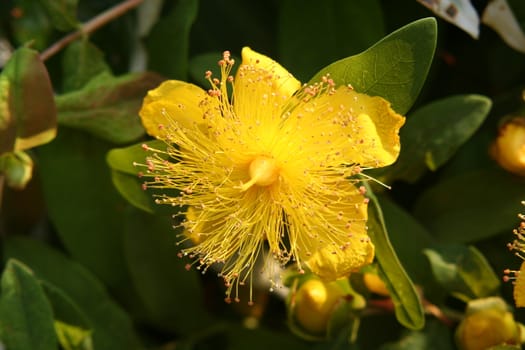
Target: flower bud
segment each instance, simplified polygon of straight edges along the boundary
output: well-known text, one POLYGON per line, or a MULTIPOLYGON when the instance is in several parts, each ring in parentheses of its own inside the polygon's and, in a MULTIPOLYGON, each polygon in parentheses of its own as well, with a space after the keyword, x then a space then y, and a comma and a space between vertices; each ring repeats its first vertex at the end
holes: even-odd
POLYGON ((512 314, 503 300, 496 297, 489 297, 491 298, 479 299, 469 302, 465 316, 456 331, 456 342, 459 349, 464 350, 487 349, 497 345, 506 344, 520 344, 520 328, 518 323, 516 323, 512 314))
POLYGON ((501 167, 510 172, 520 175, 525 176, 525 117, 515 117, 502 125, 499 130, 499 135, 493 143, 490 151, 493 158, 498 162, 501 167))
POLYGON ((21 150, 13 153, 6 153, 0 156, 0 175, 4 174, 8 186, 15 189, 23 189, 32 177, 33 166, 33 162, 29 155, 21 150))
POLYGON ((384 282, 377 274, 367 272, 363 274, 363 282, 366 287, 369 291, 382 296, 389 296, 390 294, 384 282))
POLYGON ((330 319, 334 310, 339 302, 343 299, 346 294, 337 282, 333 282, 325 283, 318 279, 310 279, 301 285, 297 291, 295 298, 295 304, 294 313, 295 319, 300 326, 305 330, 314 334, 325 334, 330 319))

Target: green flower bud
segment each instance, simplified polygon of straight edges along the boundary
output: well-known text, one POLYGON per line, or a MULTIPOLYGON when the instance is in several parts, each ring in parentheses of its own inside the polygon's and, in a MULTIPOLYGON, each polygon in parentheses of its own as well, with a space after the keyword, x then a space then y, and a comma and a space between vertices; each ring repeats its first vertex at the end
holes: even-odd
POLYGON ((33 162, 27 153, 20 151, 10 153, 6 153, 0 156, 0 174, 5 175, 6 182, 8 186, 17 189, 23 189, 30 180, 32 176, 33 162))

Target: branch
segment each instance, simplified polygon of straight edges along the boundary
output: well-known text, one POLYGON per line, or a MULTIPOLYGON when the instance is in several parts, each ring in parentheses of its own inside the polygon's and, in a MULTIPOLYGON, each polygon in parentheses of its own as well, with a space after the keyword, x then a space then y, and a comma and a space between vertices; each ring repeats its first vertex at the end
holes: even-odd
POLYGON ((121 3, 103 12, 80 26, 80 29, 67 35, 55 43, 40 54, 40 58, 44 61, 48 59, 57 53, 70 43, 78 38, 91 33, 118 17, 141 4, 144 0, 126 0, 121 3))

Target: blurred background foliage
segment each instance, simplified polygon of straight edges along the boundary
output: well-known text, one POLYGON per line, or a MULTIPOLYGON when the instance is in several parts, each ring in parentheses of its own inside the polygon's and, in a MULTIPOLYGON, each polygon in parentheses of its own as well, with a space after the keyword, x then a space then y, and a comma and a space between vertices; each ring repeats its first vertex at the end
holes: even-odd
POLYGON ((523 338, 519 322, 525 322, 524 310, 513 308, 512 283, 500 284, 503 269, 517 269, 521 261, 506 249, 525 199, 525 178, 520 163, 501 168, 491 147, 506 122, 524 116, 525 59, 519 42, 525 23, 525 3, 519 0, 507 1, 518 25, 517 49, 487 24, 473 23, 479 31, 477 40, 450 19, 442 20, 443 11, 424 7, 439 3, 453 4, 462 15, 467 4, 481 17, 489 1, 341 0, 318 1, 162 0, 128 1, 106 0, 9 0, 0 2, 0 191, 1 197, 0 220, 2 275, 0 285, 0 341, 10 349, 266 349, 272 346, 295 349, 472 349, 504 343, 498 349, 516 348, 523 338), (204 71, 216 68, 216 61, 225 49, 237 56, 246 45, 277 60, 304 83, 330 63, 362 52, 388 34, 416 20, 437 15, 437 45, 426 80, 401 132, 402 153, 396 165, 369 173, 393 188, 374 187, 371 227, 386 235, 380 241, 393 246, 394 255, 337 285, 326 287, 332 301, 321 308, 313 302, 306 288, 326 288, 306 277, 287 276, 289 289, 269 293, 266 287, 257 291, 255 306, 224 304, 222 286, 214 274, 185 269, 186 260, 178 259, 169 208, 156 207, 147 192, 142 192, 133 163, 142 143, 148 140, 136 114, 147 91, 166 79, 181 79, 205 86, 204 71), (396 278, 384 268, 399 259, 414 289, 396 289, 396 278), (468 342, 484 323, 496 336, 483 345, 468 342), (81 28, 91 28, 53 53, 48 48, 81 28), (110 19, 98 18, 105 25, 91 29, 94 17, 106 12, 118 14, 110 19), (425 312, 426 323, 409 321, 419 308, 425 312), (320 326, 303 321, 321 316, 330 320, 320 326), (120 4, 129 5, 120 12, 111 8, 120 4), (418 295, 404 295, 404 291, 417 291, 418 295))

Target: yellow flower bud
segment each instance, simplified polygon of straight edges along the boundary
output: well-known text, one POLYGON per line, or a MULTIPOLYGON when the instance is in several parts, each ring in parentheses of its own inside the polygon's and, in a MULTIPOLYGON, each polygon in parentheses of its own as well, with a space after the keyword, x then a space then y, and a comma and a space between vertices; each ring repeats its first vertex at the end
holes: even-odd
POLYGON ((495 297, 480 299, 469 302, 466 314, 456 331, 456 341, 459 349, 464 350, 468 350, 487 349, 493 346, 504 344, 520 344, 520 327, 514 320, 513 314, 508 311, 508 307, 502 299, 495 297))
POLYGON ((500 127, 498 136, 491 147, 491 154, 501 167, 510 172, 520 175, 525 176, 525 117, 516 117, 507 122, 500 127))
POLYGON ((346 294, 337 282, 324 283, 323 281, 316 279, 310 279, 302 284, 298 290, 295 299, 295 307, 294 311, 295 319, 300 326, 305 330, 314 334, 323 334, 325 333, 332 314, 338 303, 346 294))
POLYGON ((384 296, 389 296, 390 294, 384 282, 377 274, 371 273, 364 273, 363 276, 363 281, 368 290, 379 295, 384 296))

